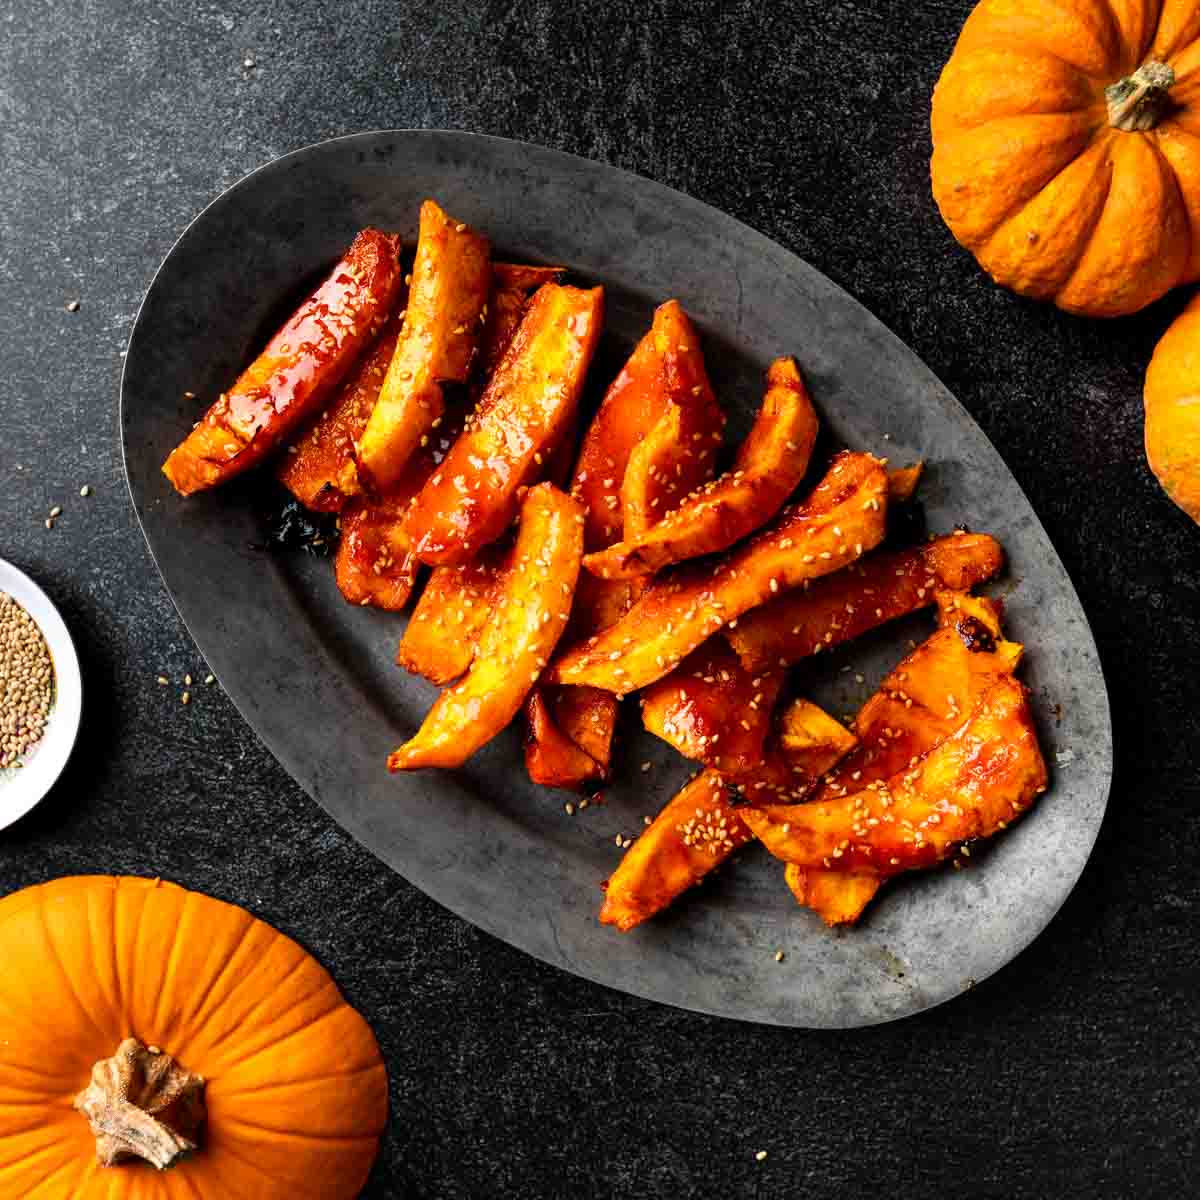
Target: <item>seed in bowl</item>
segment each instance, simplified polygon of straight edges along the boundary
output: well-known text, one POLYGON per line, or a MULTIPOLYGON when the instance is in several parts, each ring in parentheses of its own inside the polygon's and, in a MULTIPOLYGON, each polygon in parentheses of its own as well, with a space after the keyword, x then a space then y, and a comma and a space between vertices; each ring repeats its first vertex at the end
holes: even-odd
POLYGON ((43 737, 54 692, 54 673, 49 651, 41 631, 31 616, 9 595, 0 591, 0 769, 18 766, 22 758, 43 737))

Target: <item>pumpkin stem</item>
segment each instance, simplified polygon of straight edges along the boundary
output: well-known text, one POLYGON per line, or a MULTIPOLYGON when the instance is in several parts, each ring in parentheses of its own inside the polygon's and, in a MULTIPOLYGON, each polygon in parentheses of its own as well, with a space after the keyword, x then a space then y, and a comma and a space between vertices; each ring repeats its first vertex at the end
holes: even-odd
POLYGON ((1156 126, 1171 106, 1168 92, 1176 79, 1173 69, 1167 64, 1150 59, 1131 75, 1108 87, 1105 92, 1110 126, 1128 132, 1149 130, 1156 126))
POLYGON ((96 1137, 97 1157, 102 1166, 110 1166, 132 1158, 142 1158, 162 1170, 198 1148, 197 1136, 206 1116, 203 1094, 206 1080, 183 1067, 156 1047, 147 1047, 134 1037, 125 1039, 111 1058, 98 1061, 92 1069, 91 1083, 75 1098, 74 1107, 85 1114, 96 1137))

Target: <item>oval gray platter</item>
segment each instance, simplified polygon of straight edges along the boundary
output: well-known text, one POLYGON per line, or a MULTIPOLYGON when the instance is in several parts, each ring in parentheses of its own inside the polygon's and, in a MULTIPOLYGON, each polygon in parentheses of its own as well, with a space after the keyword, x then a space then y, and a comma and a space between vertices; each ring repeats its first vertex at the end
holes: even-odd
MULTIPOLYGON (((341 138, 292 153, 252 173, 215 200, 188 228, 162 265, 141 308, 127 353, 121 403, 125 463, 134 506, 167 588, 199 647, 245 718, 292 776, 365 846, 427 894, 476 925, 547 962, 618 989, 698 1011, 782 1025, 841 1028, 889 1021, 946 1001, 1007 963, 1046 926, 1081 874, 1103 817, 1111 774, 1111 733, 1106 693, 1094 643, 1071 582, 1024 494, 979 427, 915 355, 844 291, 788 251, 733 219, 678 192, 613 168, 532 145, 456 132, 382 131, 341 138), (608 325, 592 374, 596 392, 611 378, 663 299, 677 296, 700 327, 711 372, 737 437, 759 404, 764 366, 779 353, 798 357, 831 440, 930 466, 922 492, 931 530, 948 531, 958 522, 997 534, 1009 553, 1009 572, 996 588, 1006 601, 1008 635, 1030 647, 1022 675, 1032 689, 1053 784, 1032 814, 981 853, 969 870, 929 872, 890 883, 856 929, 834 933, 791 900, 779 864, 753 846, 666 914, 624 937, 598 924, 599 885, 618 861, 615 834, 633 835, 687 777, 689 765, 627 720, 607 801, 568 818, 563 794, 536 788, 526 778, 514 727, 457 772, 388 776, 386 753, 416 729, 436 690, 392 665, 403 619, 342 603, 328 561, 265 554, 252 548, 261 533, 244 484, 183 501, 159 472, 167 453, 361 227, 375 224, 414 240, 418 203, 428 195, 491 236, 499 258, 560 264, 607 289, 608 325)), ((837 715, 853 712, 895 660, 933 626, 924 613, 805 666, 800 685, 837 715)))

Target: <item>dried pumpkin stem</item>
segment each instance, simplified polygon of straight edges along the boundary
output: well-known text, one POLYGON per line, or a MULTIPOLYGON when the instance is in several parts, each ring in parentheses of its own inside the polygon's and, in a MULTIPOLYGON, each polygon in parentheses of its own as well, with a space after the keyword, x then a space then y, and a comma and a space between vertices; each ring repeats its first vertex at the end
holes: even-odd
POLYGON ((132 1158, 142 1158, 162 1170, 198 1148, 197 1138, 206 1116, 203 1094, 205 1081, 153 1046, 148 1048, 135 1038, 123 1040, 113 1057, 96 1062, 89 1086, 76 1097, 74 1107, 86 1115, 96 1139, 97 1155, 100 1164, 108 1167, 132 1158))
POLYGON ((1142 65, 1131 75, 1108 87, 1105 92, 1110 126, 1126 132, 1144 131, 1154 128, 1165 115, 1170 106, 1169 90, 1176 80, 1174 70, 1167 64, 1153 60, 1142 65))

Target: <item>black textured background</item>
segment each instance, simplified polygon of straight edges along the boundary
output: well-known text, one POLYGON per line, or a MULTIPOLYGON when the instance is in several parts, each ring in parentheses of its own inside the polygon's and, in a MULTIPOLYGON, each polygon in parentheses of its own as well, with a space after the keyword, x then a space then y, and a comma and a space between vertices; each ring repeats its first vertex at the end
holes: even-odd
POLYGON ((377 1029, 391 1071, 393 1124, 367 1196, 755 1197, 1196 1195, 1198 1175, 1197 783, 1200 533, 1160 495, 1141 457, 1141 375, 1153 345, 1183 296, 1116 323, 1083 322, 996 290, 943 228, 928 193, 928 96, 970 5, 967 0, 627 3, 158 3, 142 0, 0 5, 0 553, 34 575, 59 603, 83 653, 86 692, 83 737, 65 777, 39 809, 0 837, 0 890, 75 871, 159 874, 245 905, 310 946, 377 1029), (124 490, 115 418, 122 348, 152 272, 194 212, 241 175, 281 153, 333 135, 385 126, 453 127, 529 139, 641 172, 726 210, 796 251, 853 293, 916 349, 978 419, 1025 488, 1077 584, 1100 645, 1116 722, 1117 773, 1107 821, 1082 884, 1041 939, 1013 964, 950 1006, 894 1026, 844 1035, 745 1027, 651 1005, 548 969, 450 917, 352 843, 279 769, 216 687, 196 686, 190 707, 154 677, 206 671, 155 575, 124 490), (42 521, 53 503, 66 510, 51 533, 42 521))

